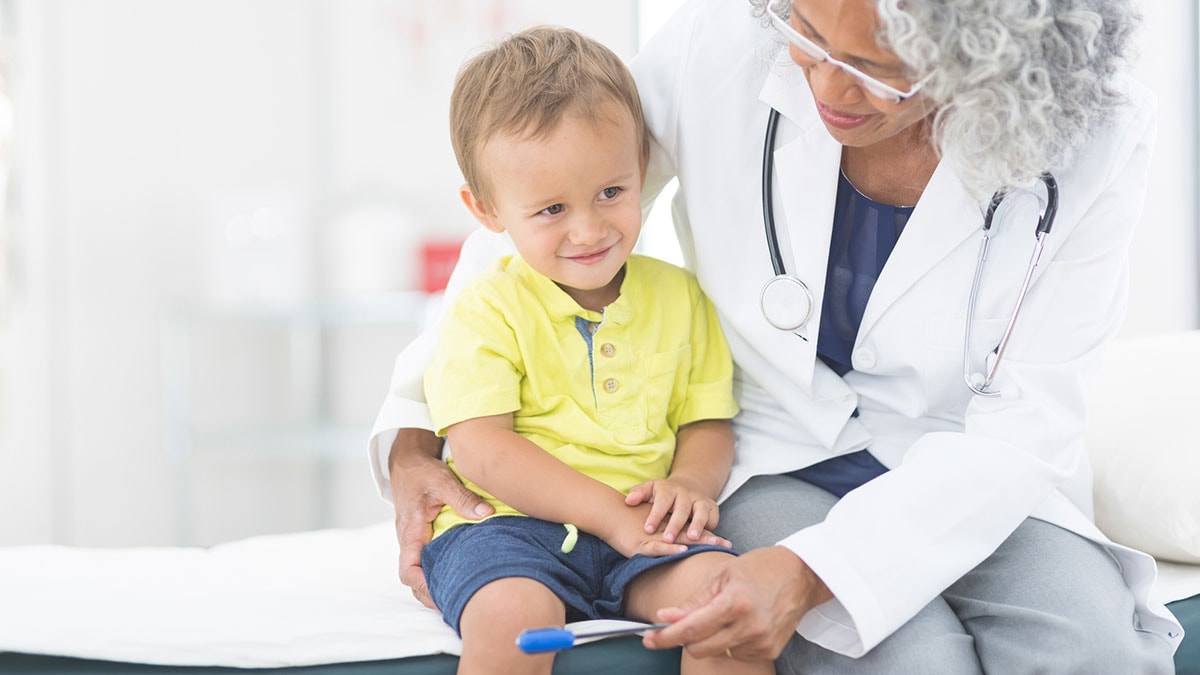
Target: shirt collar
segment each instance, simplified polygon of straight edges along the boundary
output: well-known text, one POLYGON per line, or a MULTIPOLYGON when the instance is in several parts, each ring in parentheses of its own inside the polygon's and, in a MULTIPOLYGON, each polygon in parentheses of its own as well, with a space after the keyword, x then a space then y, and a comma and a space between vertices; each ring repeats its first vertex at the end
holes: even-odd
POLYGON ((630 291, 638 287, 636 280, 631 282, 631 278, 639 275, 640 263, 634 255, 626 261, 626 273, 621 288, 621 293, 615 301, 606 307, 603 313, 584 309, 560 287, 546 276, 534 270, 518 255, 513 255, 506 267, 533 292, 545 308, 549 317, 553 321, 573 320, 577 316, 583 316, 586 320, 598 323, 602 322, 620 325, 628 323, 632 316, 632 304, 627 296, 630 291))

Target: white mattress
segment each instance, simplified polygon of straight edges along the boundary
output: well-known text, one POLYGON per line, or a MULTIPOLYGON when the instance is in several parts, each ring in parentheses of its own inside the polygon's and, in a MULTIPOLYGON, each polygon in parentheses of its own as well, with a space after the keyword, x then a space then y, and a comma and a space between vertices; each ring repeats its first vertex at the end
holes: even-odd
POLYGON ((48 546, 0 548, 0 650, 153 664, 269 667, 386 659, 437 653, 459 653, 461 643, 437 612, 424 608, 397 579, 397 546, 392 525, 386 523, 361 529, 320 531, 250 538, 209 548, 84 549, 48 546))
MULTIPOLYGON (((295 666, 397 658, 438 653, 460 653, 460 641, 437 613, 420 605, 397 578, 397 548, 390 522, 360 529, 319 531, 258 537, 207 548, 84 549, 50 546, 0 548, 0 650, 152 664, 229 666, 245 668, 295 666)), ((1200 594, 1200 566, 1163 565, 1155 595, 1164 602, 1200 594)))

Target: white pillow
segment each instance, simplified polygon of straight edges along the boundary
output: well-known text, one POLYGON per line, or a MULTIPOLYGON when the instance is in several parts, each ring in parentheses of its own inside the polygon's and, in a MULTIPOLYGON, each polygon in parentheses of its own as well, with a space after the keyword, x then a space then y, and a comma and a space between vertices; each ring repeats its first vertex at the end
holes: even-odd
POLYGON ((1086 438, 1094 469, 1095 520, 1099 528, 1114 541, 1143 551, 1160 559, 1186 563, 1200 563, 1200 330, 1118 339, 1107 350, 1089 418, 1086 438))

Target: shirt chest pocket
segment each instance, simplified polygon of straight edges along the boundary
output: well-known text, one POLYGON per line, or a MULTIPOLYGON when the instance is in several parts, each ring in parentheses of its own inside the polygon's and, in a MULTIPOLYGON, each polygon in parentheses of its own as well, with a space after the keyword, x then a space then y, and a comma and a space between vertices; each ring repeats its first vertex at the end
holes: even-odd
POLYGON ((686 398, 690 371, 691 355, 691 345, 686 345, 678 349, 650 355, 639 363, 640 377, 642 384, 639 399, 645 426, 648 432, 657 435, 675 427, 675 413, 679 410, 686 398))
POLYGON ((690 359, 690 345, 672 351, 639 355, 621 372, 614 372, 597 377, 595 384, 596 394, 604 421, 620 444, 634 446, 644 444, 668 435, 672 426, 672 412, 679 409, 685 399, 690 359))

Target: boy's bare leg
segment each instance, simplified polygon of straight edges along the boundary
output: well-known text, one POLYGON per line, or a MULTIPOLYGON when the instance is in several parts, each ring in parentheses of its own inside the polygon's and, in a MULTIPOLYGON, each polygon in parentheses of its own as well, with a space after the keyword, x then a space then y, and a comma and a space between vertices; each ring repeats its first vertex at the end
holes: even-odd
MULTIPOLYGON (((675 562, 657 567, 637 576, 626 589, 626 614, 632 618, 648 622, 657 621, 655 614, 659 608, 678 605, 688 598, 703 584, 713 567, 729 560, 729 554, 711 551, 699 553, 675 562)), ((775 671, 774 664, 768 661, 743 661, 723 656, 707 658, 692 657, 685 648, 682 656, 681 675, 715 675, 720 674, 773 675, 775 671)))
POLYGON ((459 626, 463 642, 463 650, 458 669, 459 675, 472 675, 480 673, 501 673, 550 675, 554 653, 531 655, 521 652, 514 642, 521 630, 551 626, 562 626, 565 621, 565 608, 561 600, 545 586, 531 578, 511 577, 488 583, 473 595, 464 609, 459 626))

